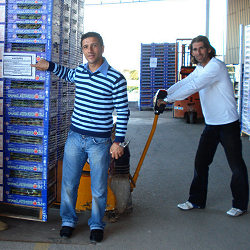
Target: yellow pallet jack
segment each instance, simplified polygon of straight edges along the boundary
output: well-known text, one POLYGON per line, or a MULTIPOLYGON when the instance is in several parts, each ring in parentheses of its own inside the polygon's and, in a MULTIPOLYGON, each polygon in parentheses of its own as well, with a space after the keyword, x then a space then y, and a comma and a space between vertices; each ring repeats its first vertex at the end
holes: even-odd
MULTIPOLYGON (((133 177, 129 172, 129 163, 126 159, 130 156, 129 150, 127 145, 124 150, 125 160, 120 165, 118 161, 112 160, 108 180, 108 188, 107 201, 106 212, 111 212, 110 214, 116 214, 116 216, 124 213, 125 212, 132 212, 132 201, 131 194, 133 190, 136 186, 136 182, 138 178, 140 170, 149 147, 156 129, 159 114, 164 113, 165 105, 158 107, 157 102, 158 99, 164 99, 168 93, 164 90, 159 90, 154 101, 154 115, 155 113, 153 124, 150 133, 136 169, 133 177)), ((86 163, 83 168, 82 176, 81 177, 78 192, 78 197, 76 205, 76 210, 78 211, 91 210, 91 203, 92 199, 91 192, 91 188, 90 167, 88 163, 86 163)), ((115 218, 113 215, 109 217, 115 218)))

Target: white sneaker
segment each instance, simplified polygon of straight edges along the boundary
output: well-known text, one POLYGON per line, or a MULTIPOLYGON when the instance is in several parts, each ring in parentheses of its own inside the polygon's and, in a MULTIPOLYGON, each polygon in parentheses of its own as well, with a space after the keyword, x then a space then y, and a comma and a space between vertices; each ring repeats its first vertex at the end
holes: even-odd
POLYGON ((239 216, 245 213, 247 211, 245 210, 238 209, 236 208, 231 208, 231 209, 227 211, 227 215, 235 217, 239 216))
POLYGON ((183 210, 190 210, 194 208, 198 208, 200 207, 196 205, 191 203, 192 202, 186 201, 185 203, 179 204, 178 203, 177 207, 183 210))

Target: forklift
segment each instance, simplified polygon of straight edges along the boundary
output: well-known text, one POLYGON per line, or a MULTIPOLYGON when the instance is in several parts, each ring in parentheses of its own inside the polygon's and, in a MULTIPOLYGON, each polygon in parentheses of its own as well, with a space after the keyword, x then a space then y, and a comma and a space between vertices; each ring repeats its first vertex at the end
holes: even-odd
MULTIPOLYGON (((174 104, 173 114, 174 118, 183 118, 187 121, 185 122, 192 124, 192 123, 196 123, 197 121, 202 119, 203 117, 202 111, 200 103, 199 93, 197 92, 188 97, 183 100, 179 101, 175 101, 174 104)), ((190 66, 181 66, 180 75, 181 75, 181 79, 183 79, 189 75, 191 73, 192 73, 195 68, 196 67, 190 66)))
MULTIPOLYGON (((203 116, 200 101, 199 94, 198 92, 180 101, 175 101, 173 107, 173 117, 176 118, 183 118, 187 121, 186 122, 191 124, 203 119, 203 116)), ((192 39, 177 39, 176 42, 176 59, 175 63, 176 65, 175 69, 176 73, 176 83, 179 79, 183 79, 193 72, 195 68, 196 67, 192 66, 189 44, 192 39), (181 65, 179 71, 179 68, 178 64, 181 65)))

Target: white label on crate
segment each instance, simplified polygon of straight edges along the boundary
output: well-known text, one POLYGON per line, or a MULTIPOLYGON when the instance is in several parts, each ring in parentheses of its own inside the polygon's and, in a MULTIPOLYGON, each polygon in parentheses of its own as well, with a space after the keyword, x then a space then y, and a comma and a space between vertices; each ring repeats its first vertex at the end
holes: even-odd
MULTIPOLYGON (((3 133, 3 117, 0 117, 0 133, 3 133)), ((0 160, 1 160, 1 159, 0 158, 0 160)))
POLYGON ((0 169, 0 184, 3 184, 3 169, 0 169))
POLYGON ((6 0, 0 0, 0 3, 6 3, 6 0))
MULTIPOLYGON (((0 43, 0 60, 4 59, 3 58, 4 48, 4 43, 0 43)), ((1 66, 2 68, 2 65, 1 66)))
POLYGON ((0 99, 0 116, 4 115, 3 114, 3 99, 0 99))
POLYGON ((3 201, 3 186, 0 186, 0 201, 3 201))
POLYGON ((0 152, 0 168, 3 168, 3 152, 0 152))
POLYGON ((30 64, 35 64, 36 62, 36 54, 26 53, 4 53, 3 56, 3 77, 6 78, 27 79, 35 79, 35 68, 30 66, 30 64))
POLYGON ((0 150, 3 150, 3 135, 0 135, 0 150))
POLYGON ((0 21, 1 23, 5 22, 5 5, 0 5, 0 21))
POLYGON ((0 24, 0 40, 2 43, 5 39, 5 25, 4 24, 0 24))
POLYGON ((150 60, 150 67, 152 68, 156 68, 157 66, 157 58, 153 57, 151 57, 150 60))
POLYGON ((3 81, 0 81, 0 98, 3 97, 3 81))

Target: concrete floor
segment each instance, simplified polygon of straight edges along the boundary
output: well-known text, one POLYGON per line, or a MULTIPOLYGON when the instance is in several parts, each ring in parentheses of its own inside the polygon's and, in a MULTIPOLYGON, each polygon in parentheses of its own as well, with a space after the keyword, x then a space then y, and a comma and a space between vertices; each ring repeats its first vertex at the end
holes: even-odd
MULTIPOLYGON (((60 223, 59 210, 55 208, 49 209, 48 222, 45 223, 1 217, 1 220, 8 223, 10 229, 0 232, 0 249, 34 249, 38 250, 47 249, 117 249, 123 249, 150 250, 154 249, 185 250, 208 250, 245 250, 250 249, 250 214, 235 218, 228 217, 225 213, 231 206, 231 199, 230 182, 231 174, 222 147, 219 146, 210 170, 208 199, 206 210, 194 210, 183 212, 176 207, 177 203, 187 200, 189 187, 193 174, 193 162, 200 135, 204 127, 204 123, 188 124, 182 119, 173 119, 171 111, 165 111, 159 118, 156 131, 141 169, 137 184, 132 194, 133 210, 132 214, 124 215, 115 223, 107 222, 103 242, 92 246, 89 241, 89 230, 87 223, 90 212, 79 213, 79 223, 71 239, 61 239, 59 235, 60 223)), ((133 176, 152 126, 154 116, 153 111, 139 111, 135 103, 131 103, 131 116, 128 128, 127 138, 131 140, 130 145, 131 159, 130 157, 131 173, 133 176)), ((250 173, 250 142, 248 137, 242 137, 244 158, 250 173)))

